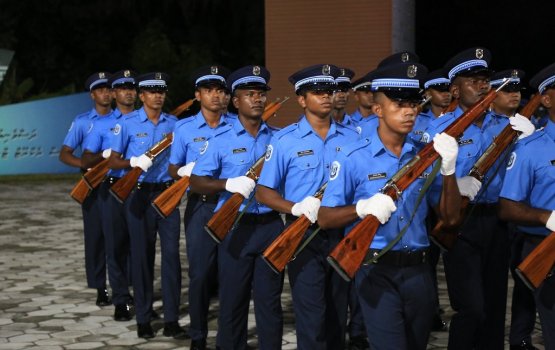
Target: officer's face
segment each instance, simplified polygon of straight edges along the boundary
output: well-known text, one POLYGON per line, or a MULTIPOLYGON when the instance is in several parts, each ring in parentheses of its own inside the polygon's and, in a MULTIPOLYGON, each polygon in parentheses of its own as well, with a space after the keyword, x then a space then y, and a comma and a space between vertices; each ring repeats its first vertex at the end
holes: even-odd
POLYGON ((374 96, 373 92, 369 91, 356 91, 355 96, 355 98, 360 106, 367 109, 371 109, 374 104, 374 96))
POLYGON ((262 116, 267 99, 267 95, 266 91, 257 89, 237 89, 233 98, 233 104, 238 110, 239 115, 249 118, 259 118, 262 116))
POLYGON ((490 89, 490 81, 488 77, 480 75, 481 76, 465 77, 457 76, 451 86, 451 92, 455 98, 459 98, 460 105, 466 108, 469 108, 481 99, 490 89))
POLYGON ((201 108, 204 108, 214 113, 222 111, 222 102, 225 96, 225 92, 223 88, 215 86, 210 87, 199 87, 195 93, 196 99, 200 102, 201 108))
POLYGON ((390 99, 382 93, 378 93, 374 109, 374 113, 379 117, 380 129, 402 135, 405 135, 411 132, 414 126, 417 113, 418 102, 408 102, 404 101, 402 102, 390 99))
POLYGON ((133 87, 117 87, 112 90, 112 96, 115 100, 117 104, 129 107, 133 106, 136 100, 137 96, 137 90, 133 87))
POLYGON ((152 91, 144 90, 140 92, 139 97, 145 107, 154 110, 161 110, 165 101, 166 93, 165 91, 152 91))
POLYGON ((333 98, 333 108, 336 109, 344 109, 346 106, 348 101, 349 95, 349 89, 347 88, 342 88, 334 91, 333 98))
POLYGON ((516 111, 520 103, 521 99, 521 92, 517 91, 511 92, 499 91, 496 98, 493 103, 494 108, 504 111, 509 109, 516 111))
POLYGON ((105 107, 110 105, 112 100, 112 95, 111 97, 110 89, 107 87, 101 87, 103 88, 98 88, 91 91, 91 97, 95 103, 101 106, 105 107))
POLYGON ((321 118, 325 118, 328 117, 332 109, 333 104, 332 103, 333 90, 319 90, 317 91, 309 91, 304 94, 298 96, 298 102, 305 111, 306 112, 317 116, 321 118))
POLYGON ((222 111, 226 112, 231 98, 231 95, 226 93, 224 93, 221 101, 222 111))
POLYGON ((451 101, 451 95, 450 91, 439 91, 431 88, 429 89, 428 89, 426 93, 431 97, 431 104, 443 108, 447 108, 451 101))

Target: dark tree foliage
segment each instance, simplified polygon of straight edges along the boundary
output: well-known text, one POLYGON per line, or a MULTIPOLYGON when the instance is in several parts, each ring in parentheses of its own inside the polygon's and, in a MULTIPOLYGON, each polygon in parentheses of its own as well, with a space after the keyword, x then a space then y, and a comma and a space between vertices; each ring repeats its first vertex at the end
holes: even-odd
POLYGON ((83 91, 83 81, 92 73, 99 70, 116 71, 128 67, 140 73, 155 71, 168 72, 171 77, 167 105, 168 110, 192 97, 193 91, 190 73, 199 66, 214 63, 222 64, 232 69, 248 64, 264 64, 264 1, 233 0, 90 0, 26 0, 22 1, 0 0, 0 47, 15 51, 14 59, 0 91, 0 103, 11 103, 83 91))

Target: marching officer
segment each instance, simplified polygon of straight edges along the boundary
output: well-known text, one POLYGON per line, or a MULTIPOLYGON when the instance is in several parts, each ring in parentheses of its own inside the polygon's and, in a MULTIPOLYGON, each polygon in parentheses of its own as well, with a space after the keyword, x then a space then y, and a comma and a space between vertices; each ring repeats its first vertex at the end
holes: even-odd
MULTIPOLYGON (((264 166, 257 186, 256 199, 261 203, 279 212, 286 214, 287 226, 295 221, 299 216, 304 215, 314 224, 316 220, 321 201, 313 196, 326 181, 332 160, 341 147, 358 139, 358 133, 352 129, 332 121, 330 117, 333 93, 336 87, 335 79, 339 74, 339 68, 333 65, 323 64, 308 67, 297 72, 289 77, 289 81, 294 85, 298 103, 304 109, 304 114, 299 121, 281 130, 273 137, 268 149, 264 166)), ((321 230, 305 247, 288 266, 295 315, 297 342, 299 349, 340 349, 344 347, 346 322, 348 284, 335 274, 325 258, 341 238, 342 232, 338 230, 325 231, 321 230)), ((313 224, 306 233, 306 238, 317 228, 313 224)))
POLYGON ((335 122, 340 123, 344 125, 352 128, 356 128, 356 122, 346 113, 345 109, 347 105, 349 98, 349 92, 351 88, 351 79, 354 75, 353 71, 347 68, 340 68, 340 75, 336 79, 336 84, 337 86, 333 96, 333 107, 331 115, 335 122))
POLYGON ((232 102, 238 111, 238 117, 216 133, 207 143, 195 165, 191 178, 191 191, 206 195, 214 195, 220 193, 219 201, 215 211, 219 210, 232 193, 240 193, 245 199, 240 209, 244 211, 236 226, 226 236, 219 247, 218 255, 219 301, 218 330, 217 341, 219 349, 247 349, 247 322, 252 289, 259 349, 281 349, 283 322, 281 302, 281 294, 283 286, 283 274, 275 274, 262 259, 261 254, 283 229, 283 222, 277 212, 251 199, 256 182, 245 175, 251 166, 260 158, 264 156, 266 149, 275 130, 261 120, 265 105, 270 73, 266 68, 259 66, 246 66, 231 73, 227 79, 228 87, 232 94, 232 102))
MULTIPOLYGON (((208 312, 210 300, 217 278, 217 262, 218 244, 204 231, 204 226, 212 216, 218 200, 218 195, 202 195, 189 191, 184 217, 184 223, 187 255, 189 263, 189 288, 188 295, 190 320, 189 335, 191 339, 191 349, 205 349, 208 330, 208 312)), ((173 142, 169 162, 169 173, 175 179, 185 176, 190 176, 201 149, 213 135, 228 124, 228 118, 222 112, 222 103, 226 90, 226 81, 229 71, 224 67, 217 65, 200 67, 193 74, 195 89, 195 97, 200 103, 200 111, 194 116, 181 120, 176 123, 173 142)))
POLYGON ((150 323, 152 315, 155 250, 157 232, 160 237, 162 260, 161 278, 163 287, 162 292, 164 315, 164 336, 182 339, 186 337, 186 331, 178 324, 181 287, 181 267, 179 253, 179 244, 180 222, 179 210, 175 210, 165 220, 157 214, 151 203, 161 192, 171 185, 172 180, 167 171, 168 163, 168 152, 162 154, 153 161, 145 152, 172 132, 177 118, 162 112, 166 94, 168 76, 164 73, 156 72, 142 75, 137 78, 140 99, 143 104, 142 108, 125 116, 123 122, 114 126, 113 132, 115 136, 109 161, 110 169, 126 169, 130 167, 138 167, 142 169, 137 186, 124 203, 125 218, 129 227, 131 252, 133 258, 132 275, 135 302, 138 338, 153 338, 155 334, 150 323))
MULTIPOLYGON (((115 321, 127 321, 131 319, 131 315, 129 309, 132 299, 128 288, 130 284, 128 267, 130 262, 129 235, 122 204, 109 194, 109 188, 120 178, 125 174, 125 169, 117 170, 110 169, 106 178, 100 186, 99 195, 102 226, 105 236, 110 285, 112 290, 112 301, 115 307, 114 316, 115 321)), ((101 118, 94 122, 93 127, 85 141, 83 148, 82 162, 85 167, 92 167, 110 156, 112 140, 114 137, 113 130, 116 124, 121 124, 124 115, 131 113, 134 109, 137 94, 135 80, 135 73, 130 70, 121 70, 111 75, 107 82, 112 91, 112 96, 116 103, 116 108, 109 117, 101 118)))
MULTIPOLYGON (((96 306, 108 306, 112 303, 106 288, 106 257, 105 234, 102 229, 98 190, 94 189, 82 204, 84 231, 85 259, 85 267, 88 287, 97 289, 96 306)), ((82 166, 80 157, 76 157, 73 153, 79 147, 83 148, 84 142, 95 121, 108 117, 112 112, 111 105, 112 99, 107 82, 110 74, 106 72, 97 72, 88 77, 85 83, 85 89, 90 91, 90 96, 94 103, 94 107, 91 111, 78 115, 72 123, 63 143, 59 157, 60 161, 71 166, 81 168, 82 173, 88 169, 82 166)))
MULTIPOLYGON (((542 97, 541 103, 547 110, 549 114, 549 120, 545 128, 518 142, 509 160, 503 185, 500 195, 500 209, 499 214, 502 219, 509 220, 517 224, 516 229, 523 238, 519 259, 515 264, 519 263, 548 235, 555 230, 555 217, 554 213, 555 205, 552 180, 555 176, 554 160, 555 152, 555 64, 551 64, 535 75, 530 81, 530 85, 538 90, 542 97)), ((533 293, 541 324, 546 349, 550 350, 555 349, 555 309, 554 305, 555 287, 555 278, 552 273, 533 293)), ((526 338, 520 339, 511 339, 511 349, 536 349, 531 343, 530 332, 520 334, 526 338)), ((528 303, 527 311, 532 318, 533 303, 528 303)), ((517 276, 515 280, 515 286, 522 283, 517 276)))
POLYGON ((377 70, 372 86, 376 105, 374 110, 379 119, 379 125, 370 137, 343 147, 333 163, 328 184, 318 217, 321 226, 328 229, 346 227, 348 232, 355 223, 369 215, 375 216, 381 224, 369 249, 367 258, 378 257, 358 270, 355 279, 371 349, 426 349, 432 323, 435 295, 430 268, 426 262, 429 245, 424 222, 430 205, 438 208, 438 216, 456 221, 459 212, 460 198, 454 174, 458 146, 454 138, 445 134, 438 135, 434 140, 434 148, 441 156, 441 177, 433 179, 431 190, 426 193, 425 180, 431 173, 430 168, 404 191, 396 206, 391 197, 380 192, 388 180, 405 164, 414 158, 419 149, 408 135, 411 131, 416 117, 416 109, 421 98, 419 82, 427 72, 426 66, 416 63, 400 63, 386 66, 377 70), (416 207, 420 195, 423 203, 416 207), (406 224, 406 232, 400 233, 406 224))
POLYGON ((373 93, 371 90, 372 75, 369 73, 362 77, 352 82, 352 88, 354 95, 354 97, 357 102, 358 107, 354 112, 350 114, 352 120, 358 123, 367 118, 371 118, 373 114, 372 107, 374 104, 373 97, 373 93))

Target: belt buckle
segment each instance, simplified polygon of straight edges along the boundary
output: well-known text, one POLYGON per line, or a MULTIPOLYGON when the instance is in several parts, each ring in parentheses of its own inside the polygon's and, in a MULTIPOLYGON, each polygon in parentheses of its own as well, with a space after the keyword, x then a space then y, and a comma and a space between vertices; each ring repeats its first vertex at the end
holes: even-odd
POLYGON ((203 202, 207 202, 207 196, 204 194, 202 194, 201 197, 201 201, 203 202))
POLYGON ((137 183, 137 189, 140 190, 141 188, 142 183, 138 182, 140 183, 137 183))

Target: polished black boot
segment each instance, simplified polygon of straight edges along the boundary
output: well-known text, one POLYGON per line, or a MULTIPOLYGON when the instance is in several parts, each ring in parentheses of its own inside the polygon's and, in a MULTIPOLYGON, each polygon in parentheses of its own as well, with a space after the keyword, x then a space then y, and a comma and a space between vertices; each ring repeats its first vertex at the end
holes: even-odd
POLYGON ((206 350, 206 339, 204 338, 202 339, 192 340, 191 343, 190 350, 206 350))
POLYGON ((131 315, 129 307, 127 304, 118 304, 120 305, 115 305, 114 316, 114 320, 116 321, 120 321, 122 322, 131 320, 131 315))
POLYGON ((96 305, 99 306, 106 306, 111 305, 112 302, 107 290, 105 289, 107 288, 98 288, 97 291, 97 296, 96 305))
POLYGON ((148 323, 138 323, 137 326, 137 334, 139 338, 150 339, 150 338, 154 338, 155 335, 150 323, 146 322, 148 323))
POLYGON ((173 321, 175 322, 166 322, 164 325, 163 335, 167 337, 172 337, 175 339, 185 339, 189 338, 186 330, 179 325, 177 321, 173 321))
POLYGON ((522 340, 520 344, 516 345, 510 345, 510 350, 537 350, 539 349, 532 345, 532 343, 525 340, 522 340))

